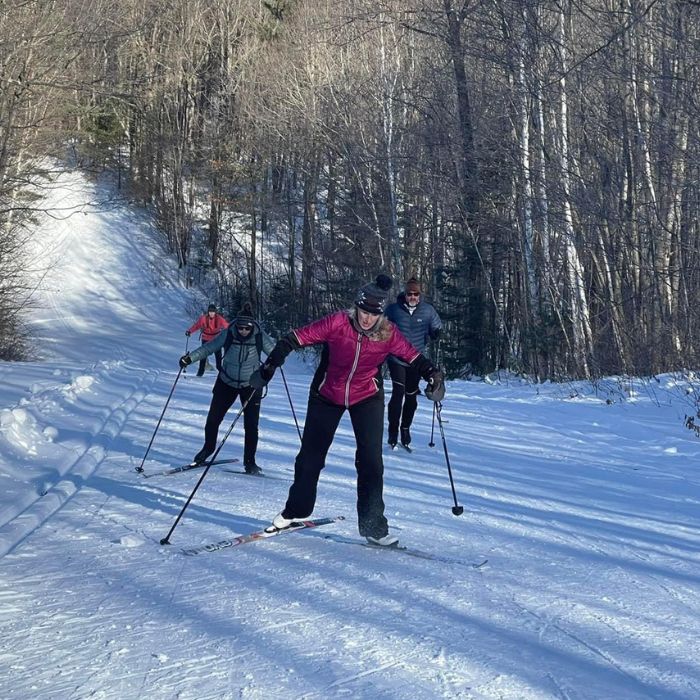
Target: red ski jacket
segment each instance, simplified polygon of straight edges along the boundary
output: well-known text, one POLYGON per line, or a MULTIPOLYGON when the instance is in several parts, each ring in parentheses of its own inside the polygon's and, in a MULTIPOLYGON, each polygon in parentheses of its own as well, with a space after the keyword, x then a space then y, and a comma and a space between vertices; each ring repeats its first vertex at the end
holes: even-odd
POLYGON ((404 337, 392 322, 383 319, 379 330, 369 335, 360 332, 355 328, 347 311, 339 311, 292 332, 301 346, 327 342, 329 357, 325 378, 319 387, 319 393, 331 402, 348 407, 367 399, 379 391, 378 369, 389 354, 395 355, 407 363, 414 361, 420 354, 404 337))
POLYGON ((223 316, 216 314, 211 320, 206 312, 187 330, 191 333, 201 329, 202 341, 207 342, 213 339, 223 330, 228 328, 229 324, 223 316))

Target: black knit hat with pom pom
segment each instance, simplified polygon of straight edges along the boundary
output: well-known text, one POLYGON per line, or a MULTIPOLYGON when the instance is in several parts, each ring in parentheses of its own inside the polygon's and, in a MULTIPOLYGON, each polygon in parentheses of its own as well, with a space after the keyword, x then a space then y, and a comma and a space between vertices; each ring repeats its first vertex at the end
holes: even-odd
POLYGON ((385 274, 379 274, 374 282, 365 285, 358 290, 355 299, 355 305, 359 308, 373 314, 382 314, 385 310, 388 297, 388 293, 393 283, 391 278, 385 274))

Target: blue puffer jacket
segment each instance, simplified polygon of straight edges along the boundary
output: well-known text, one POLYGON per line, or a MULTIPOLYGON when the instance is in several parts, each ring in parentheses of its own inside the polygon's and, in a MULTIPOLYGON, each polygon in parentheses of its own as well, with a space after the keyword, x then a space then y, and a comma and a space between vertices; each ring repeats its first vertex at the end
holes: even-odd
POLYGON ((237 388, 248 386, 250 375, 260 367, 260 360, 255 337, 257 333, 261 335, 261 349, 268 355, 275 346, 275 341, 260 328, 256 322, 252 333, 245 338, 238 334, 234 320, 229 328, 223 331, 214 339, 189 353, 193 363, 198 361, 224 347, 227 343, 227 337, 230 336, 230 344, 222 359, 222 370, 218 373, 221 380, 232 387, 237 388))
MULTIPOLYGON (((389 306, 385 312, 385 316, 396 325, 409 342, 420 352, 424 353, 429 340, 438 338, 442 325, 440 317, 432 305, 422 300, 412 310, 407 303, 405 295, 402 293, 397 296, 397 302, 389 306)), ((405 364, 392 355, 390 360, 401 364, 405 364)))

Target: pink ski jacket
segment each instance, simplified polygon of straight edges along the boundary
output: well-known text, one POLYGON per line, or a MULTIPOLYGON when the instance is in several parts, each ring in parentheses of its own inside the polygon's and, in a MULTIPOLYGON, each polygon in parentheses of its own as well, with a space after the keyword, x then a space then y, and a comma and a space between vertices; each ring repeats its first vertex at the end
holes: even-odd
POLYGON ((347 311, 339 311, 292 332, 301 346, 328 343, 329 358, 326 376, 319 389, 321 395, 333 403, 349 407, 374 395, 379 391, 378 369, 389 354, 395 355, 409 364, 421 354, 404 338, 393 323, 383 318, 381 332, 368 336, 356 330, 347 311))
POLYGON ((200 329, 203 342, 208 342, 218 336, 221 331, 228 328, 229 324, 224 317, 218 314, 214 315, 213 319, 209 318, 208 313, 204 313, 189 329, 190 334, 200 329))

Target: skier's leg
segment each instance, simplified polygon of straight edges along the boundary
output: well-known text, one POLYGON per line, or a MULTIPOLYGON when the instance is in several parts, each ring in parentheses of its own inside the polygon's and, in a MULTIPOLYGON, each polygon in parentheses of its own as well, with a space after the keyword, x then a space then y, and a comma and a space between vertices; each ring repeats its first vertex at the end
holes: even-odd
POLYGON ((203 452, 208 456, 215 452, 219 426, 238 395, 238 390, 228 385, 218 377, 212 390, 212 398, 205 425, 205 440, 203 448, 200 454, 203 452))
POLYGON ((242 387, 240 390, 240 398, 241 404, 245 406, 244 411, 244 430, 245 434, 244 443, 244 465, 246 469, 252 471, 256 465, 255 458, 258 442, 258 428, 261 403, 261 393, 251 387, 242 387))
POLYGON ((349 409, 357 446, 356 457, 357 481, 357 506, 359 531, 363 536, 382 538, 388 534, 388 524, 384 515, 382 442, 383 430, 383 395, 380 394, 354 406, 349 409))
POLYGON ((335 432, 344 411, 344 407, 326 402, 314 393, 309 399, 301 447, 295 462, 294 482, 290 488, 288 498, 282 514, 284 518, 305 518, 312 514, 315 503, 319 476, 324 466, 327 453, 332 443, 335 432))
MULTIPOLYGON (((199 365, 197 373, 198 378, 199 377, 204 375, 207 360, 206 356, 199 361, 199 365)), ((206 344, 204 343, 206 342, 202 341, 202 345, 206 344)))
POLYGON ((408 367, 405 373, 405 394, 400 426, 401 430, 401 440, 402 444, 407 445, 411 443, 410 427, 412 423, 417 406, 417 398, 419 391, 419 372, 414 368, 408 367))
POLYGON ((392 393, 388 407, 388 441, 393 447, 398 441, 399 425, 404 397, 405 389, 405 380, 406 368, 396 362, 390 361, 388 362, 392 383, 392 393))

